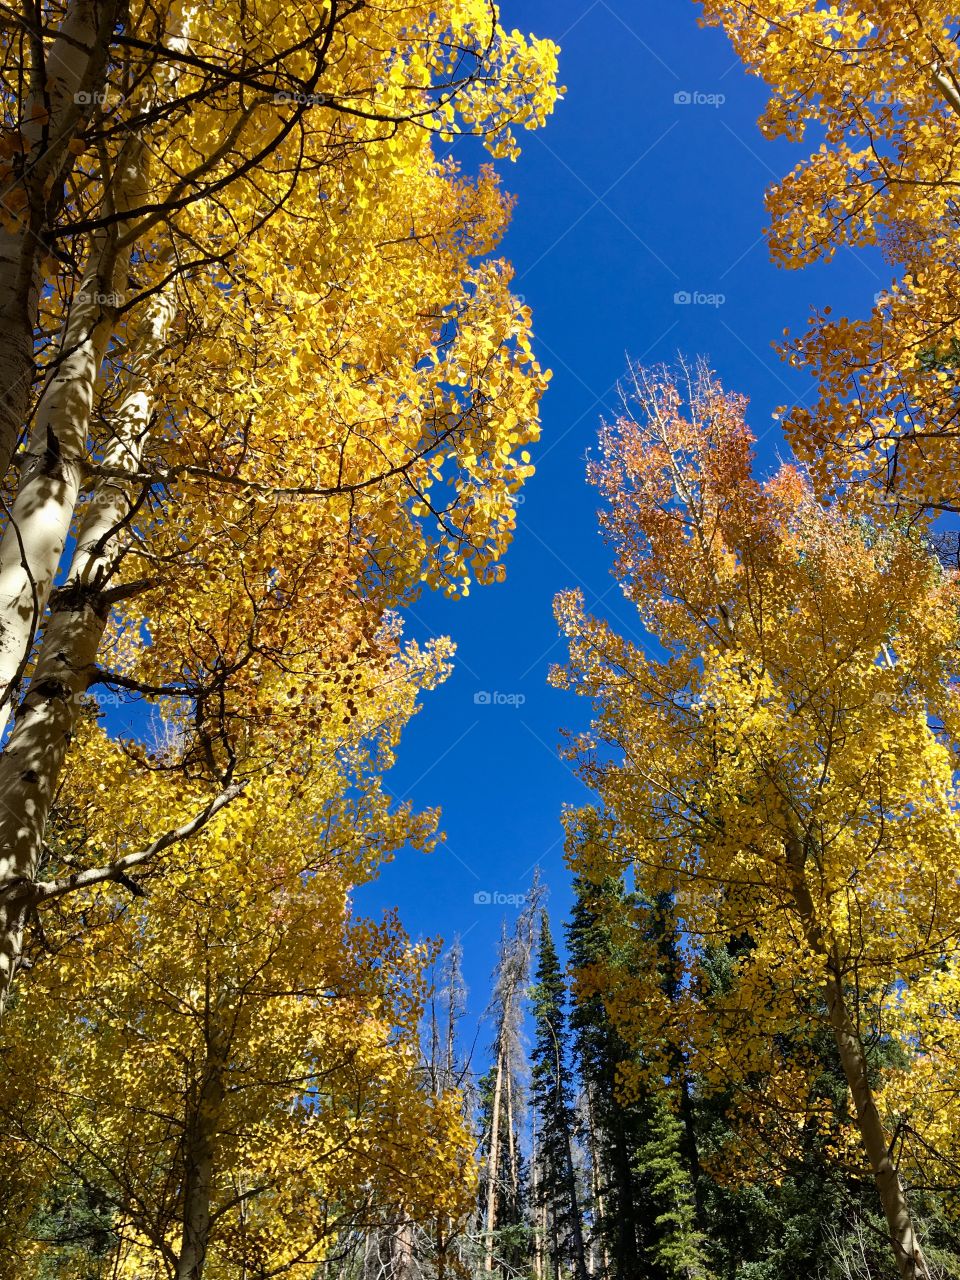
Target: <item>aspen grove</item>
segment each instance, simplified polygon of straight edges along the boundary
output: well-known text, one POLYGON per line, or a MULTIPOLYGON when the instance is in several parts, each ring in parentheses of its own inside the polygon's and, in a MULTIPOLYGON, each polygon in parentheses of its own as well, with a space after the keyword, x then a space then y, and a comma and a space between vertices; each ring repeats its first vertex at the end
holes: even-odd
POLYGON ((634 12, 623 0, 434 0, 45 0, 1 9, 0 45, 0 1280, 952 1280, 960 1274, 960 314, 960 16, 935 0, 707 0, 634 12), (570 89, 560 85, 560 39, 569 46, 570 89), (717 353, 683 355, 709 331, 717 353))

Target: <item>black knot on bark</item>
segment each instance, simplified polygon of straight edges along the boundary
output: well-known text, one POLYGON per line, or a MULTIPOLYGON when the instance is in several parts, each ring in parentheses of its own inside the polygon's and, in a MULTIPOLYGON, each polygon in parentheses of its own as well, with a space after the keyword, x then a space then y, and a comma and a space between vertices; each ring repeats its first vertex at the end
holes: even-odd
POLYGON ((98 617, 105 618, 109 612, 110 605, 100 585, 96 583, 87 583, 80 581, 74 581, 53 592, 51 596, 52 609, 58 612, 81 612, 88 608, 98 617))
POLYGON ((48 678, 32 685, 28 697, 36 697, 45 700, 61 699, 65 701, 71 697, 71 690, 66 684, 53 678, 48 678))

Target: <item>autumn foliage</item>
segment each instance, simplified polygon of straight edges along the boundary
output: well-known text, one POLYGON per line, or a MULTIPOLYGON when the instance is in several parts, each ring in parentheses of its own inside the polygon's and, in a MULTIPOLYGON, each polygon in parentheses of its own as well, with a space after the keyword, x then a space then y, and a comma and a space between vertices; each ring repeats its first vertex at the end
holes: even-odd
POLYGON ((64 1184, 101 1206, 114 1276, 309 1275, 357 1230, 455 1229, 471 1197, 472 1161, 459 1095, 421 1075, 418 1038, 431 947, 409 943, 398 919, 358 919, 351 896, 400 848, 433 848, 439 818, 394 801, 384 778, 418 698, 448 674, 451 643, 405 644, 398 609, 429 587, 457 596, 500 578, 547 378, 531 352, 531 312, 511 291, 512 267, 495 253, 512 211, 491 161, 519 155, 518 132, 542 125, 557 99, 555 45, 502 28, 496 8, 471 0, 441 3, 133 5, 66 0, 4 26, 0 39, 0 380, 0 730, 0 1004, 5 1004, 0 1100, 5 1141, 17 1168, 0 1189, 3 1249, 17 1278, 68 1265, 37 1224, 64 1184), (465 174, 435 144, 466 134, 485 147, 490 161, 465 174))
POLYGON ((628 872, 644 903, 659 902, 686 978, 678 987, 660 982, 656 947, 632 977, 608 975, 607 1006, 626 1040, 655 1046, 651 1061, 666 1075, 675 1051, 709 1088, 741 1090, 762 1161, 815 1124, 835 1126, 830 1107, 816 1097, 814 1037, 822 1026, 833 1035, 854 1104, 849 1121, 831 1136, 837 1159, 869 1162, 877 1181, 902 1274, 913 1276, 917 1247, 888 1145, 897 1133, 901 1163, 929 1164, 927 1075, 951 1070, 953 1057, 928 1039, 923 1070, 891 1073, 878 1101, 865 1049, 874 1037, 899 1042, 909 1058, 936 990, 948 991, 960 975, 960 902, 955 871, 960 855, 960 815, 954 775, 958 706, 953 659, 957 638, 957 586, 916 536, 820 506, 800 472, 788 465, 764 484, 754 479, 745 405, 703 368, 678 381, 667 372, 635 370, 625 416, 604 430, 591 477, 607 501, 602 523, 613 547, 617 576, 649 640, 640 644, 586 613, 580 593, 562 595, 556 607, 572 656, 555 680, 592 698, 593 730, 570 744, 583 776, 597 791, 604 835, 578 840, 577 870, 592 880, 628 872), (727 947, 732 957, 722 986, 715 981, 715 954, 727 947))
POLYGON ((831 317, 828 308, 815 308, 806 332, 789 337, 783 348, 791 363, 814 374, 820 390, 813 408, 794 411, 787 426, 793 443, 820 485, 841 484, 849 477, 869 478, 909 516, 921 509, 958 507, 956 438, 958 313, 956 308, 957 222, 954 194, 960 144, 960 70, 955 13, 941 3, 869 3, 865 5, 769 2, 756 5, 704 0, 705 21, 724 27, 746 68, 764 80, 770 99, 759 126, 768 137, 783 137, 814 148, 768 192, 769 240, 773 260, 793 270, 848 248, 879 248, 892 275, 866 317, 831 317))

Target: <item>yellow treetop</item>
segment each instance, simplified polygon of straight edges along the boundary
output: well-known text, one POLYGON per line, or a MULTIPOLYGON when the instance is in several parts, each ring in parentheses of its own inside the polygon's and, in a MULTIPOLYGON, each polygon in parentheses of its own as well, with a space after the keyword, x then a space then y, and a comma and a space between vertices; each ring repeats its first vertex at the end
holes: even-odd
POLYGON ((905 508, 958 506, 955 416, 960 343, 955 304, 957 228, 954 196, 960 140, 960 60, 954 11, 935 1, 907 5, 894 0, 826 5, 810 0, 770 0, 758 6, 731 0, 704 0, 706 21, 724 27, 748 70, 764 79, 771 95, 760 125, 768 136, 813 141, 815 149, 767 193, 773 259, 788 268, 831 257, 842 247, 880 246, 896 275, 877 295, 869 318, 831 318, 828 307, 814 312, 807 332, 784 345, 792 364, 813 371, 821 390, 813 409, 794 411, 787 424, 799 456, 811 465, 819 484, 840 484, 850 475, 873 477, 905 508))

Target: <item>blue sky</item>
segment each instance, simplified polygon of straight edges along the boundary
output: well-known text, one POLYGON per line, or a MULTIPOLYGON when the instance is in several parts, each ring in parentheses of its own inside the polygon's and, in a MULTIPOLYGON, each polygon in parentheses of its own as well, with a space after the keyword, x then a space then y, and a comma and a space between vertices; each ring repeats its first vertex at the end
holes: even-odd
POLYGON ((521 894, 538 862, 547 881, 556 933, 571 901, 559 822, 562 805, 582 803, 588 795, 557 754, 561 728, 586 724, 589 706, 546 686, 549 665, 564 658, 551 611, 556 591, 580 585, 590 606, 636 636, 635 623, 610 574, 610 557, 597 532, 597 496, 584 482, 585 459, 602 417, 615 415, 616 386, 629 358, 651 363, 704 354, 728 386, 750 396, 761 471, 770 471, 786 448, 771 416, 775 407, 810 395, 810 382, 786 368, 770 347, 786 328, 801 329, 815 304, 858 316, 891 280, 878 256, 844 251, 830 265, 789 273, 771 266, 763 238, 765 189, 815 144, 796 147, 764 141, 755 123, 765 101, 761 84, 747 77, 722 34, 698 27, 699 8, 690 0, 639 5, 620 0, 502 0, 502 22, 558 41, 566 97, 543 132, 525 136, 520 162, 502 168, 505 184, 519 199, 504 251, 516 267, 516 289, 532 307, 539 357, 555 374, 542 407, 543 435, 533 457, 538 472, 525 489, 504 585, 479 590, 463 602, 425 599, 407 615, 407 632, 420 638, 449 633, 458 643, 457 670, 444 687, 429 696, 405 737, 391 786, 421 806, 441 805, 448 844, 434 855, 401 854, 356 901, 365 912, 396 904, 411 935, 463 937, 471 1019, 484 1010, 502 916, 514 917, 516 907, 476 904, 475 893, 521 894), (724 296, 722 304, 674 301, 679 293, 724 296), (512 702, 475 703, 477 692, 505 694, 512 702))

